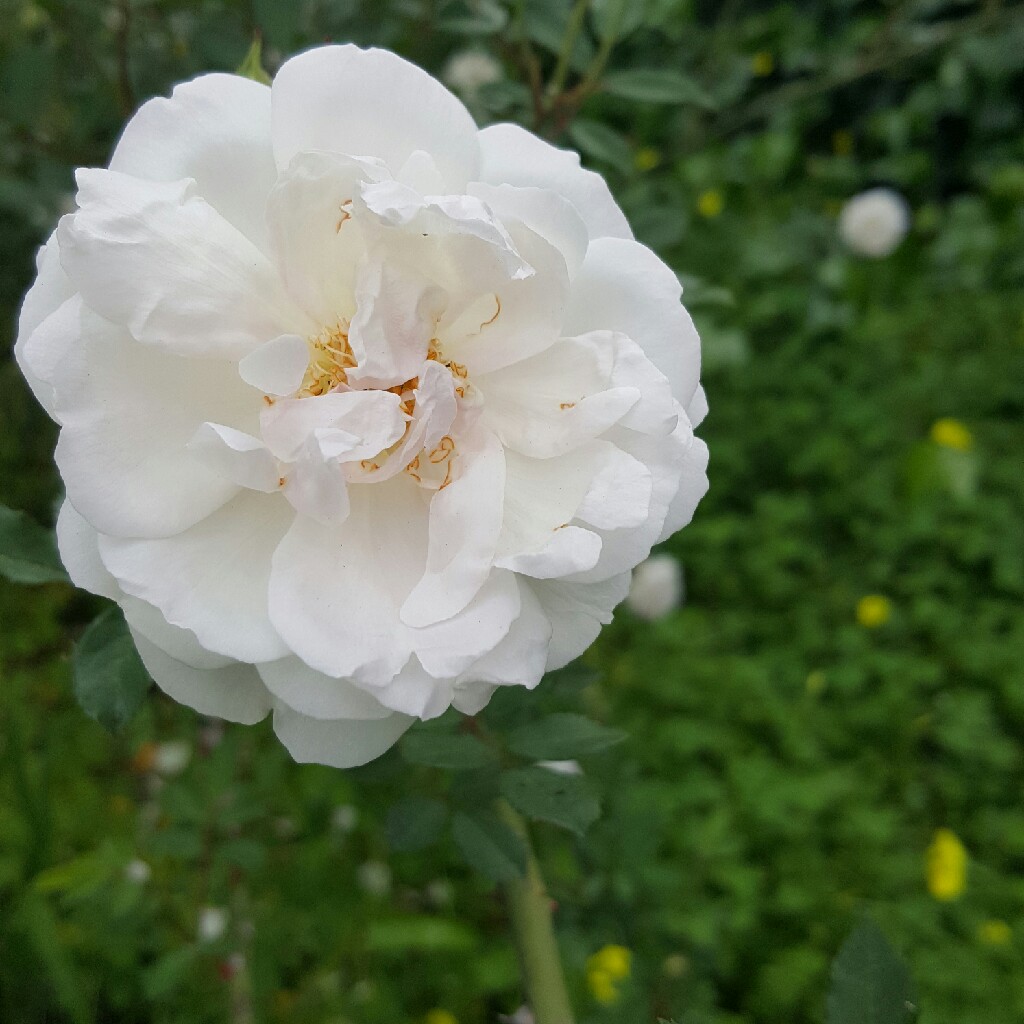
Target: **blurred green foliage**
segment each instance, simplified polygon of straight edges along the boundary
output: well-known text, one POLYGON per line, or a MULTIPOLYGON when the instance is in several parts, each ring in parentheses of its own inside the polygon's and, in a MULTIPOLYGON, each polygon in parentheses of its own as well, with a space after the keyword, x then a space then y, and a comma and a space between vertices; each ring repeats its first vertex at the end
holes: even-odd
MULTIPOLYGON (((482 719, 506 732, 541 712, 584 712, 630 734, 626 744, 580 758, 605 811, 585 840, 546 825, 536 828, 583 1024, 632 1024, 664 1017, 685 1024, 812 1024, 823 1019, 829 964, 857 916, 870 914, 908 961, 929 1024, 1015 1024, 1024 1018, 1024 615, 1024 116, 1024 19, 1014 3, 838 0, 817 3, 594 0, 579 35, 568 39, 569 0, 400 0, 247 0, 4 0, 0 11, 0 330, 8 347, 36 248, 71 198, 74 166, 104 163, 125 116, 141 101, 200 71, 237 68, 259 30, 269 70, 295 49, 329 39, 386 45, 440 74, 453 54, 472 48, 499 61, 500 78, 463 95, 481 122, 512 118, 575 147, 608 178, 640 236, 679 271, 704 340, 712 487, 693 524, 667 545, 686 567, 687 605, 654 625, 621 615, 585 659, 598 673, 497 701, 482 719), (835 232, 840 203, 875 183, 897 187, 914 208, 912 233, 892 257, 872 262, 845 251, 835 232), (970 853, 966 887, 958 899, 939 903, 927 889, 924 854, 938 827, 955 831, 970 853), (610 942, 632 949, 632 974, 607 1006, 586 990, 586 958, 610 942), (966 452, 937 445, 928 430, 944 416, 962 421, 974 439, 966 452), (890 618, 872 629, 857 622, 856 602, 869 593, 889 598, 890 618), (554 97, 536 84, 562 78, 554 97)), ((519 1003, 516 965, 496 891, 465 867, 458 849, 487 850, 498 877, 516 858, 498 834, 462 825, 425 851, 417 839, 448 812, 481 799, 474 775, 432 768, 428 741, 350 774, 293 765, 265 728, 218 727, 155 695, 118 739, 84 716, 72 698, 71 643, 98 609, 93 601, 58 582, 0 589, 0 1015, 4 1024, 252 1021, 405 1024, 443 1007, 462 1024, 490 1024, 519 1003)), ((59 487, 49 463, 54 434, 9 361, 0 366, 0 485, 3 501, 50 524, 59 487)))

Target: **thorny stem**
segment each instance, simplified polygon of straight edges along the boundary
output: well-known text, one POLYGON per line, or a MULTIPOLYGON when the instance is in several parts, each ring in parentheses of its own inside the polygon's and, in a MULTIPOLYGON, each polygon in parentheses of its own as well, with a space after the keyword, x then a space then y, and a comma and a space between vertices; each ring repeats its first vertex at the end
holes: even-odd
POLYGON ((498 800, 497 810, 503 820, 522 839, 527 851, 526 875, 505 884, 504 889, 512 928, 519 956, 523 981, 528 1003, 538 1024, 574 1024, 575 1018, 569 1000, 553 925, 550 900, 534 853, 525 821, 506 801, 498 800))

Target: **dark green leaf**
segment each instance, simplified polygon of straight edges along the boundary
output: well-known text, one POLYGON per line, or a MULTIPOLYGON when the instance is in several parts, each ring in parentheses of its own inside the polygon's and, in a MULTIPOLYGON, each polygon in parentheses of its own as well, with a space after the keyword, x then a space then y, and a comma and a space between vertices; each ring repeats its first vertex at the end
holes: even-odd
POLYGON ((492 0, 484 0, 475 4, 460 3, 453 9, 437 20, 437 29, 461 35, 486 35, 501 31, 506 25, 508 18, 506 10, 492 0))
POLYGON ((547 691, 557 688, 565 694, 576 694, 597 682, 600 677, 600 673, 586 664, 582 659, 577 659, 561 668, 546 674, 543 681, 543 687, 547 691))
POLYGON ((631 150, 629 142, 622 135, 601 122, 578 118, 569 126, 569 136, 575 146, 587 156, 606 162, 621 171, 629 171, 631 164, 631 150))
POLYGON ((844 943, 832 966, 831 983, 827 1005, 827 1024, 905 1024, 917 1014, 912 982, 905 964, 892 948, 879 928, 869 920, 864 920, 857 926, 844 943))
POLYGON ((600 816, 600 805, 588 782, 583 777, 562 775, 536 766, 505 772, 501 779, 501 791, 512 806, 529 818, 553 823, 581 835, 600 816))
POLYGON ((146 997, 151 1000, 157 1000, 170 995, 181 988, 187 989, 198 955, 198 949, 191 944, 173 950, 160 958, 146 969, 142 977, 142 984, 146 997))
POLYGON ((51 531, 45 529, 23 512, 0 506, 0 574, 15 583, 34 584, 56 581, 68 582, 68 577, 60 562, 55 539, 51 531))
POLYGON ((521 756, 538 760, 570 759, 600 752, 623 741, 628 735, 622 731, 604 726, 578 714, 567 713, 551 715, 516 729, 508 736, 507 743, 510 750, 521 756))
POLYGON ((458 847, 469 865, 495 882, 503 883, 522 876, 526 869, 527 851, 520 837, 508 826, 496 817, 488 815, 469 815, 458 811, 453 820, 453 836, 458 847))
POLYGON ((446 806, 438 800, 415 797, 408 797, 399 801, 388 809, 385 829, 388 842, 392 849, 405 852, 421 850, 434 844, 440 836, 447 816, 446 806))
POLYGON ((460 771, 482 768, 497 761, 494 752, 478 739, 469 735, 433 732, 422 730, 407 735, 400 748, 405 759, 411 763, 460 771))
POLYGON ((262 64, 262 40, 258 35, 253 41, 245 57, 236 70, 237 74, 263 84, 270 85, 271 79, 262 64))
POLYGON ((149 676, 141 661, 119 608, 115 606, 106 610, 88 627, 76 645, 73 659, 75 696, 84 711, 110 731, 117 731, 127 723, 141 704, 150 685, 149 676))
POLYGON ((603 88, 610 94, 639 102, 673 104, 690 104, 706 109, 714 109, 714 101, 696 82, 679 72, 669 69, 636 69, 610 72, 602 80, 603 88))

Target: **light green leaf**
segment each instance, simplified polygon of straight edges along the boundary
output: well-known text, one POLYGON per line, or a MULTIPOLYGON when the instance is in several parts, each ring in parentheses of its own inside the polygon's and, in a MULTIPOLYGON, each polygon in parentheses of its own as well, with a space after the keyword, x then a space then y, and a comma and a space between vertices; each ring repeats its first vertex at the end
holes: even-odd
POLYGON ((488 815, 473 815, 457 812, 453 820, 453 838, 468 864, 494 882, 503 883, 522 876, 526 871, 527 851, 522 841, 516 833, 496 817, 488 815))
POLYGON ((588 782, 582 777, 557 774, 540 767, 529 767, 504 773, 501 778, 501 791, 511 805, 529 818, 553 823, 581 835, 600 816, 600 805, 588 782))
POLYGON ((437 20, 437 27, 440 31, 462 35, 487 35, 501 31, 508 21, 507 11, 492 0, 482 0, 477 4, 458 3, 456 7, 437 20))
POLYGON ((843 945, 832 966, 831 983, 827 1004, 827 1024, 906 1024, 914 1018, 916 1010, 912 981, 904 963, 892 948, 879 928, 869 920, 863 920, 853 931, 843 945))
POLYGON ((150 678, 141 661, 119 608, 114 606, 102 613, 85 631, 75 647, 73 659, 75 697, 84 711, 111 732, 117 731, 127 723, 141 704, 150 685, 150 678))
POLYGON ((54 535, 51 531, 45 529, 23 512, 0 506, 0 574, 15 583, 34 584, 57 581, 68 582, 68 577, 60 562, 54 535))
POLYGON ((412 951, 421 951, 433 953, 472 951, 478 944, 477 935, 462 923, 446 919, 422 915, 388 919, 376 919, 370 923, 366 940, 366 951, 372 953, 404 953, 412 951))
POLYGON ((403 852, 422 850, 434 844, 440 837, 448 813, 444 804, 436 800, 417 797, 406 797, 389 808, 386 819, 385 830, 388 842, 392 849, 403 852))
POLYGON ((236 74, 268 86, 271 82, 271 78, 262 65, 262 37, 256 36, 253 41, 245 57, 236 70, 236 74))
POLYGON ((578 714, 567 713, 551 715, 515 729, 508 737, 507 744, 510 750, 521 756, 538 760, 569 759, 600 752, 625 740, 627 736, 626 732, 604 726, 578 714))
POLYGON ((694 80, 678 72, 670 69, 635 69, 610 72, 601 80, 604 90, 613 95, 639 102, 694 105, 706 109, 714 109, 716 103, 694 80))
POLYGON ((399 747, 404 757, 410 763, 459 771, 483 768, 496 762, 496 754, 477 738, 469 735, 420 730, 407 735, 399 747))
POLYGON ((577 118, 569 127, 569 136, 575 146, 584 154, 594 159, 603 161, 623 171, 627 171, 631 165, 631 147, 626 138, 600 121, 577 118))

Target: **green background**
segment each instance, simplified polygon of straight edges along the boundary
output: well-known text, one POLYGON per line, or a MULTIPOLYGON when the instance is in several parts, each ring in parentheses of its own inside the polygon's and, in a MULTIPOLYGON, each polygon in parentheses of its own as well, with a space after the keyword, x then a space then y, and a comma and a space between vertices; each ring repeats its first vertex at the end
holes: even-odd
MULTIPOLYGON (((857 917, 871 915, 910 965, 928 1024, 1012 1024, 1024 1019, 1024 617, 1024 117, 1024 18, 1017 4, 833 0, 804 4, 649 0, 627 5, 606 73, 579 105, 545 121, 544 131, 605 174, 640 236, 686 279, 686 298, 704 339, 711 488, 692 525, 665 546, 686 567, 686 606, 654 624, 621 613, 584 660, 592 670, 488 710, 485 723, 546 709, 580 710, 629 732, 627 743, 583 762, 605 811, 584 841, 548 825, 536 827, 575 1001, 583 1024, 630 1024, 665 1017, 687 1024, 808 1024, 823 1020, 829 963, 857 917), (845 199, 876 183, 901 190, 914 210, 911 234, 892 256, 874 261, 848 252, 837 237, 836 214, 845 199), (938 903, 926 889, 925 852, 937 828, 952 828, 969 851, 967 886, 958 900, 938 903), (586 990, 586 957, 610 942, 633 950, 633 971, 616 1005, 600 1006, 586 990), (949 452, 928 439, 940 417, 958 418, 975 438, 970 452, 949 452), (876 630, 857 624, 856 602, 867 593, 889 597, 893 615, 876 630), (995 919, 1010 926, 1009 943, 985 943, 978 927, 995 919)), ((0 582, 0 1019, 6 1024, 243 1021, 246 985, 257 1021, 402 1024, 444 1007, 462 1024, 491 1024, 521 1000, 499 895, 465 865, 449 837, 422 851, 392 849, 386 812, 402 796, 472 800, 471 782, 391 755, 350 774, 293 765, 265 727, 217 729, 154 693, 126 731, 113 739, 74 704, 69 649, 99 605, 58 582, 28 589, 0 582), (168 778, 149 767, 153 743, 187 742, 188 767, 168 778), (224 936, 199 942, 196 918, 208 905, 229 910, 224 936), (141 857, 153 873, 133 882, 124 866, 141 857)), ((7 351, 36 248, 71 202, 73 166, 105 163, 125 116, 141 101, 198 72, 236 68, 260 29, 270 70, 290 52, 326 40, 384 44, 439 75, 451 54, 473 47, 499 60, 503 79, 466 98, 479 121, 533 121, 529 68, 550 79, 569 15, 568 2, 498 3, 360 2, 6 0, 0 7, 0 332, 7 351)), ((51 524, 60 486, 50 465, 55 433, 9 360, 0 365, 0 500, 51 524)), ((595 0, 565 68, 569 89, 587 75, 618 5, 595 0)))

